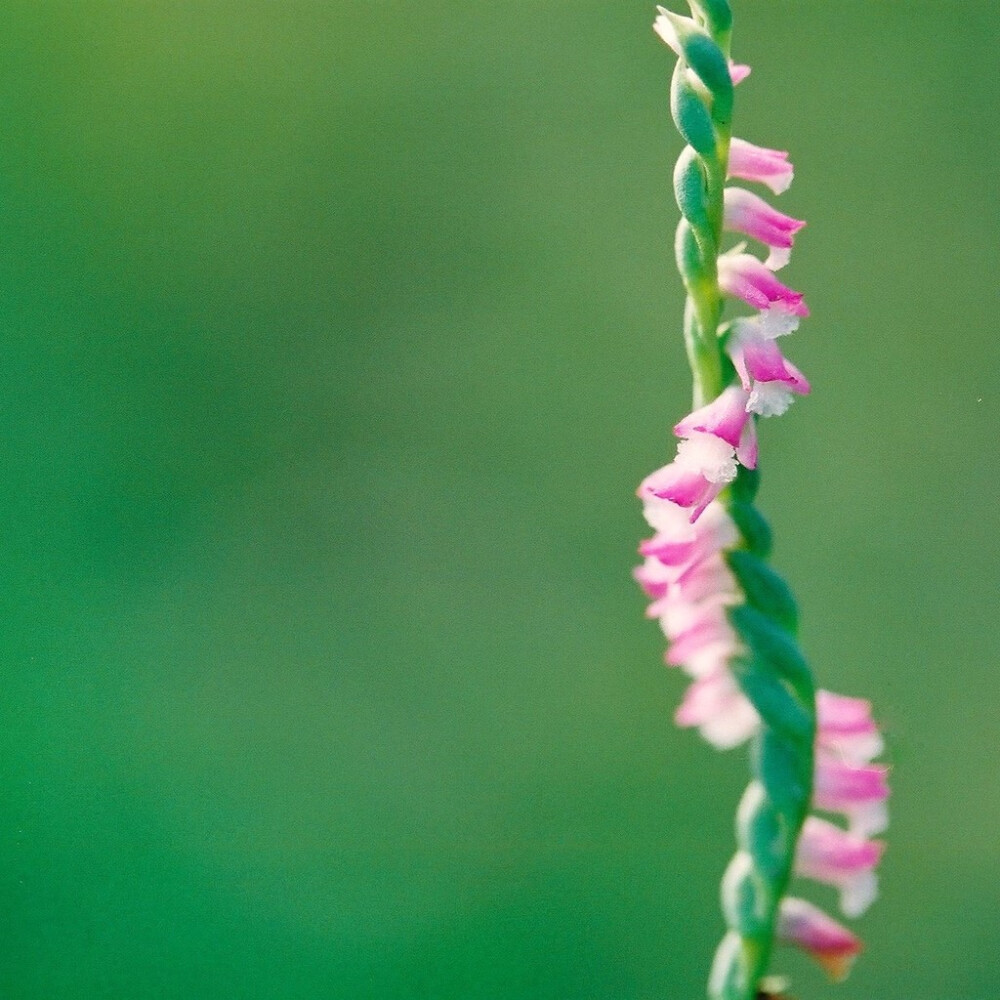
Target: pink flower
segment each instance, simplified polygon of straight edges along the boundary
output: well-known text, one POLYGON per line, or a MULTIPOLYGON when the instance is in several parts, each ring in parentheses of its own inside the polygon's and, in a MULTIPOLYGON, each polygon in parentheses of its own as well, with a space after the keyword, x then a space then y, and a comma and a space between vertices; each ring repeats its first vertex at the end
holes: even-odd
POLYGON ((634 574, 652 600, 646 614, 658 619, 668 641, 667 664, 680 667, 695 679, 677 714, 679 725, 699 727, 708 741, 719 747, 736 745, 754 731, 760 721, 749 702, 742 694, 729 671, 729 663, 741 649, 739 638, 728 618, 727 609, 745 599, 722 553, 737 542, 740 534, 724 506, 713 501, 695 523, 685 521, 681 538, 676 541, 670 531, 660 531, 640 547, 647 558, 634 574))
POLYGON ((646 556, 655 556, 657 561, 664 566, 680 567, 736 545, 740 536, 732 520, 720 504, 712 504, 706 510, 693 529, 689 528, 690 537, 679 539, 673 533, 659 532, 652 538, 642 542, 639 547, 640 553, 646 556))
POLYGON ((876 724, 871 716, 871 706, 869 701, 820 690, 817 695, 818 744, 824 749, 854 763, 868 763, 881 754, 884 748, 884 744, 876 724))
MULTIPOLYGON (((664 512, 655 508, 664 501, 678 508, 690 510, 689 520, 693 523, 724 487, 735 478, 737 470, 735 449, 722 439, 712 434, 694 431, 681 441, 674 461, 646 477, 640 485, 637 495, 646 502, 645 515, 653 529, 671 531, 668 523, 662 527, 664 512)), ((668 512, 667 521, 673 520, 674 514, 668 512)))
POLYGON ((887 766, 870 762, 883 751, 883 741, 871 714, 871 706, 867 700, 820 691, 817 695, 817 725, 814 803, 820 809, 843 813, 848 819, 851 832, 863 837, 881 832, 889 825, 886 802, 889 795, 887 766))
POLYGON ((885 765, 850 763, 824 749, 821 743, 817 746, 814 791, 814 805, 821 810, 843 813, 847 817, 851 832, 861 836, 866 836, 882 832, 888 824, 886 802, 889 795, 887 780, 889 768, 885 765))
POLYGON ((749 76, 752 71, 750 66, 746 64, 738 64, 730 60, 729 65, 731 78, 734 86, 739 84, 749 76))
POLYGON ((884 850, 884 843, 856 836, 827 821, 811 815, 805 821, 797 847, 795 870, 799 874, 839 888, 841 909, 848 917, 859 917, 877 897, 877 878, 874 872, 884 850))
POLYGON ((683 563, 667 566, 651 555, 636 571, 636 577, 653 600, 647 611, 647 617, 657 618, 669 642, 666 660, 669 665, 683 666, 691 676, 699 676, 727 663, 738 648, 738 638, 727 617, 726 607, 742 602, 742 594, 729 567, 718 550, 699 553, 683 563))
POLYGON ((717 749, 729 749, 744 742, 756 733, 760 725, 760 718, 753 706, 739 688, 731 673, 726 669, 720 669, 696 680, 690 685, 675 715, 675 722, 682 727, 698 727, 704 738, 717 749))
POLYGON ((753 317, 742 317, 733 321, 727 349, 744 389, 750 390, 746 405, 748 410, 763 416, 779 415, 787 410, 794 394, 806 394, 811 390, 807 379, 793 364, 785 359, 775 342, 777 338, 793 331, 798 325, 798 319, 782 309, 773 307, 753 317))
POLYGON ((834 980, 841 980, 846 977, 854 960, 863 947, 862 942, 848 930, 807 901, 792 897, 785 897, 780 906, 777 934, 780 940, 797 945, 812 956, 834 980))
POLYGON ((809 316, 809 311, 803 300, 803 295, 782 284, 768 267, 752 255, 741 251, 743 247, 739 246, 718 257, 719 286, 728 294, 741 299, 756 309, 765 309, 772 305, 799 316, 809 316))
POLYGON ((689 437, 696 432, 711 434, 721 439, 735 449, 738 460, 748 468, 755 468, 757 459, 757 441, 754 423, 747 409, 748 393, 739 387, 730 385, 714 401, 694 411, 675 426, 674 433, 681 437, 689 437))
POLYGON ((725 441, 734 449, 738 447, 742 433, 748 419, 748 415, 745 408, 747 393, 736 386, 731 386, 726 389, 712 402, 692 412, 675 426, 674 433, 680 437, 685 437, 696 431, 715 435, 725 441))
POLYGON ((743 597, 730 568, 720 553, 714 553, 699 560, 692 560, 679 571, 674 582, 681 590, 686 601, 695 602, 736 604, 742 603, 743 597))
POLYGON ((726 187, 724 194, 724 228, 728 231, 742 233, 771 247, 772 253, 765 265, 770 270, 777 270, 787 262, 788 256, 787 251, 793 246, 795 234, 805 225, 805 221, 797 220, 776 210, 758 196, 740 188, 726 187))
MULTIPOLYGON (((666 595, 670 584, 674 580, 675 574, 657 558, 647 557, 643 564, 636 568, 633 572, 633 576, 648 596, 655 601, 666 595)), ((690 547, 694 543, 688 543, 690 547)))
POLYGON ((707 606, 701 607, 679 603, 667 609, 661 607, 653 617, 659 617, 661 626, 670 642, 665 658, 666 663, 671 666, 683 667, 690 676, 699 677, 711 672, 728 662, 738 649, 738 639, 727 618, 722 606, 707 606))
POLYGON ((728 171, 728 177, 766 184, 776 195, 784 192, 791 184, 794 172, 792 164, 788 162, 788 153, 757 146, 737 138, 732 138, 730 148, 728 171))

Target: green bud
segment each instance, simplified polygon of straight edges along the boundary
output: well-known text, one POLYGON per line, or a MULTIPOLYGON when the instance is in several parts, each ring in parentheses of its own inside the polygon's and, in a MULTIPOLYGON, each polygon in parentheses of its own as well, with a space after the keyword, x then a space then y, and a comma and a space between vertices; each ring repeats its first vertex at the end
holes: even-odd
POLYGON ((678 60, 672 79, 671 90, 671 111, 676 126, 685 140, 701 155, 714 161, 717 157, 717 137, 710 113, 701 97, 691 84, 686 75, 687 64, 682 60, 678 60))
POLYGON ((679 209, 691 225, 704 258, 713 257, 716 253, 714 235, 707 211, 706 199, 707 195, 703 165, 694 149, 690 146, 685 146, 676 164, 673 177, 675 195, 679 209))
POLYGON ((666 18, 675 33, 677 43, 685 60, 707 88, 713 97, 712 116, 719 124, 728 125, 732 115, 733 87, 728 61, 716 42, 690 19, 660 8, 662 16, 666 18))
POLYGON ((691 226, 686 219, 682 219, 678 226, 675 242, 675 252, 677 267, 689 290, 696 286, 700 281, 704 280, 705 270, 702 252, 691 226))
POLYGON ((693 13, 706 25, 710 32, 716 39, 727 38, 732 28, 732 12, 728 0, 689 0, 689 5, 693 13))

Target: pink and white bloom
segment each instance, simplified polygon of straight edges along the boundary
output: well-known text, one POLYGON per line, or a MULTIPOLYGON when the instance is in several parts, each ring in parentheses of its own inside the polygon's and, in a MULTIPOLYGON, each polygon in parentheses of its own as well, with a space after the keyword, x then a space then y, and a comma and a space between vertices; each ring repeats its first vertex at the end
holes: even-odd
POLYGON ((689 528, 690 539, 678 539, 673 533, 659 532, 651 539, 645 540, 640 544, 639 551, 645 556, 655 556, 658 563, 663 567, 681 567, 673 572, 679 574, 688 565, 736 545, 740 537, 738 530, 721 504, 711 504, 698 521, 696 528, 689 528))
POLYGON ((697 726, 709 742, 722 749, 744 741, 758 729, 759 717, 734 680, 728 665, 742 649, 738 635, 728 619, 727 610, 745 599, 724 556, 725 550, 738 543, 739 532, 722 503, 712 502, 694 523, 686 522, 678 539, 669 531, 660 531, 640 547, 647 558, 634 574, 652 600, 646 614, 658 619, 669 644, 664 658, 669 665, 680 667, 694 679, 675 717, 680 726, 697 726))
POLYGON ((682 667, 690 676, 699 677, 713 671, 722 664, 726 664, 739 647, 737 637, 728 621, 723 606, 702 606, 683 603, 683 598, 679 598, 670 606, 657 608, 651 617, 658 617, 662 628, 670 643, 665 658, 667 665, 682 667))
POLYGON ((856 764, 845 761, 837 755, 824 750, 820 744, 817 748, 813 802, 816 808, 826 811, 842 813, 847 817, 850 831, 858 836, 869 836, 883 832, 888 824, 886 801, 889 795, 887 766, 879 764, 856 764))
POLYGON ((765 264, 752 255, 744 252, 741 245, 718 257, 718 276, 720 288, 728 294, 741 299, 754 308, 763 310, 773 305, 797 316, 809 316, 809 311, 804 301, 804 296, 780 282, 765 264))
POLYGON ((795 866, 796 873, 840 889, 840 908, 847 917, 859 917, 878 896, 878 882, 874 871, 885 849, 881 841, 869 840, 850 833, 827 821, 811 815, 805 821, 797 847, 795 866))
POLYGON ((743 743, 757 732, 760 726, 760 717, 741 690, 728 669, 720 669, 712 673, 697 679, 689 686, 675 714, 675 722, 682 727, 697 727, 706 741, 719 749, 730 749, 743 743))
POLYGON ((868 700, 836 694, 819 689, 816 696, 818 729, 817 742, 820 747, 852 763, 861 764, 869 763, 883 752, 884 743, 878 728, 871 715, 871 705, 868 700))
POLYGON ((817 695, 817 725, 814 803, 817 808, 845 814, 851 833, 863 837, 883 832, 888 824, 887 800, 889 795, 887 765, 870 763, 883 751, 883 740, 871 715, 871 706, 867 700, 821 691, 817 695))
POLYGON ((774 194, 779 194, 787 190, 793 180, 794 172, 793 166, 788 160, 787 152, 760 147, 734 137, 730 145, 728 169, 728 177, 761 183, 769 187, 774 194))
POLYGON ((688 518, 693 523, 724 487, 735 479, 737 468, 735 448, 713 434, 694 431, 680 443, 674 461, 646 477, 640 485, 638 495, 644 502, 646 519, 654 529, 671 533, 676 515, 662 507, 664 502, 689 512, 688 518))
POLYGON ((787 896, 780 904, 777 935, 780 940, 796 945, 812 956, 834 980, 841 980, 846 977, 854 960, 863 948, 862 942, 848 930, 807 901, 787 896))
POLYGON ((793 246, 795 234, 805 225, 804 221, 795 219, 778 211, 758 196, 741 188, 727 187, 724 193, 724 227, 727 231, 741 233, 759 241, 771 248, 771 253, 764 266, 773 272, 787 263, 790 250, 793 246))
POLYGON ((772 307, 752 317, 742 317, 733 321, 727 345, 727 351, 738 373, 742 387, 749 392, 746 405, 748 410, 762 416, 780 415, 789 408, 794 394, 804 395, 810 391, 808 380, 794 365, 785 358, 775 342, 777 338, 796 330, 798 318, 778 307, 772 307))
POLYGON ((697 432, 711 434, 721 439, 735 449, 737 459, 744 466, 751 469, 756 467, 758 452, 755 424, 747 407, 749 392, 737 386, 728 386, 715 400, 691 413, 675 426, 674 431, 678 437, 687 437, 697 432))

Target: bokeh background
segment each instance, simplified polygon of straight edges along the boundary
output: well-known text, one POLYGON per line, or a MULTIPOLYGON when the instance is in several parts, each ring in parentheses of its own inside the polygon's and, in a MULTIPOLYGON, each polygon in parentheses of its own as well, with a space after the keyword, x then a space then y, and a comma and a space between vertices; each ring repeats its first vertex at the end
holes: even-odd
MULTIPOLYGON (((717 754, 670 722, 683 680, 661 666, 662 642, 629 575, 643 527, 633 487, 673 452, 668 429, 689 405, 672 243, 671 167, 680 147, 666 111, 672 56, 653 36, 648 2, 412 3, 16 0, 0 16, 0 439, 3 455, 0 995, 7 1000, 330 997, 351 1000, 649 1000, 699 997, 721 927, 716 884, 732 850, 731 815, 747 773, 743 753, 717 754)), ((895 796, 882 899, 858 926, 869 947, 846 986, 831 987, 801 957, 779 953, 800 1000, 991 1000, 997 996, 1000 883, 998 764, 998 135, 997 12, 988 3, 737 0, 736 55, 756 68, 738 93, 737 134, 792 151, 798 178, 780 206, 809 220, 789 275, 814 310, 789 347, 815 394, 763 428, 763 507, 777 531, 776 563, 800 596, 804 646, 824 686, 873 698, 888 733, 895 796)))

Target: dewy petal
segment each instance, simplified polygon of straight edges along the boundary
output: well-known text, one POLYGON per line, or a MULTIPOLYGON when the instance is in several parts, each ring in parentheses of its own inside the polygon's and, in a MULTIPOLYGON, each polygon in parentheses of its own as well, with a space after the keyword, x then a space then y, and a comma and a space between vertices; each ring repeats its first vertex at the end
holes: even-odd
MULTIPOLYGON (((755 387, 763 383, 779 383, 793 393, 800 395, 807 395, 811 388, 808 381, 798 368, 784 357, 774 345, 774 341, 751 341, 742 346, 742 366, 753 381, 755 387)), ((751 404, 748 396, 748 411, 758 412, 751 404)))
POLYGON ((720 287, 728 294, 742 299, 755 308, 763 310, 773 305, 798 316, 808 316, 809 312, 802 295, 778 281, 767 267, 755 257, 749 254, 729 251, 718 258, 718 274, 720 287))
POLYGON ((841 891, 841 910, 849 917, 859 917, 877 897, 877 879, 873 872, 884 850, 884 844, 854 835, 827 821, 811 815, 805 821, 797 847, 795 870, 799 874, 836 887, 841 891))
POLYGON ((772 308, 753 317, 741 317, 733 322, 726 348, 744 388, 750 391, 746 403, 747 412, 764 416, 780 415, 786 411, 792 400, 792 394, 807 394, 810 390, 808 380, 794 365, 785 358, 775 342, 776 338, 790 332, 798 323, 798 319, 781 310, 772 308))
POLYGON ((714 435, 727 443, 734 449, 739 447, 744 428, 748 420, 746 405, 748 393, 738 386, 729 386, 712 402, 694 411, 677 424, 673 430, 678 437, 687 437, 696 431, 714 435))
POLYGON ((782 248, 792 248, 794 235, 805 225, 805 221, 797 220, 776 210, 761 198, 754 194, 741 188, 727 187, 724 192, 724 227, 727 231, 743 233, 771 247, 782 248))
MULTIPOLYGON (((778 381, 789 383, 795 381, 789 375, 784 356, 775 341, 755 338, 743 338, 738 341, 738 347, 742 350, 744 367, 750 378, 755 381, 778 381)), ((735 349, 737 345, 731 343, 731 348, 735 349)))
POLYGON ((747 411, 766 416, 784 413, 791 400, 790 393, 806 394, 811 390, 808 381, 800 371, 783 356, 774 339, 763 334, 783 330, 769 315, 766 321, 754 322, 753 318, 734 321, 726 348, 744 388, 751 390, 746 403, 747 411), (762 384, 772 384, 772 391, 762 388, 762 384))
POLYGON ((737 138, 732 138, 730 148, 728 170, 728 177, 766 184, 776 195, 784 192, 791 184, 794 172, 792 164, 788 162, 788 153, 757 146, 737 138))
POLYGON ((848 930, 807 901, 787 896, 780 905, 777 933, 780 940, 799 946, 820 963, 832 979, 840 981, 846 977, 854 960, 863 947, 861 941, 848 930))

